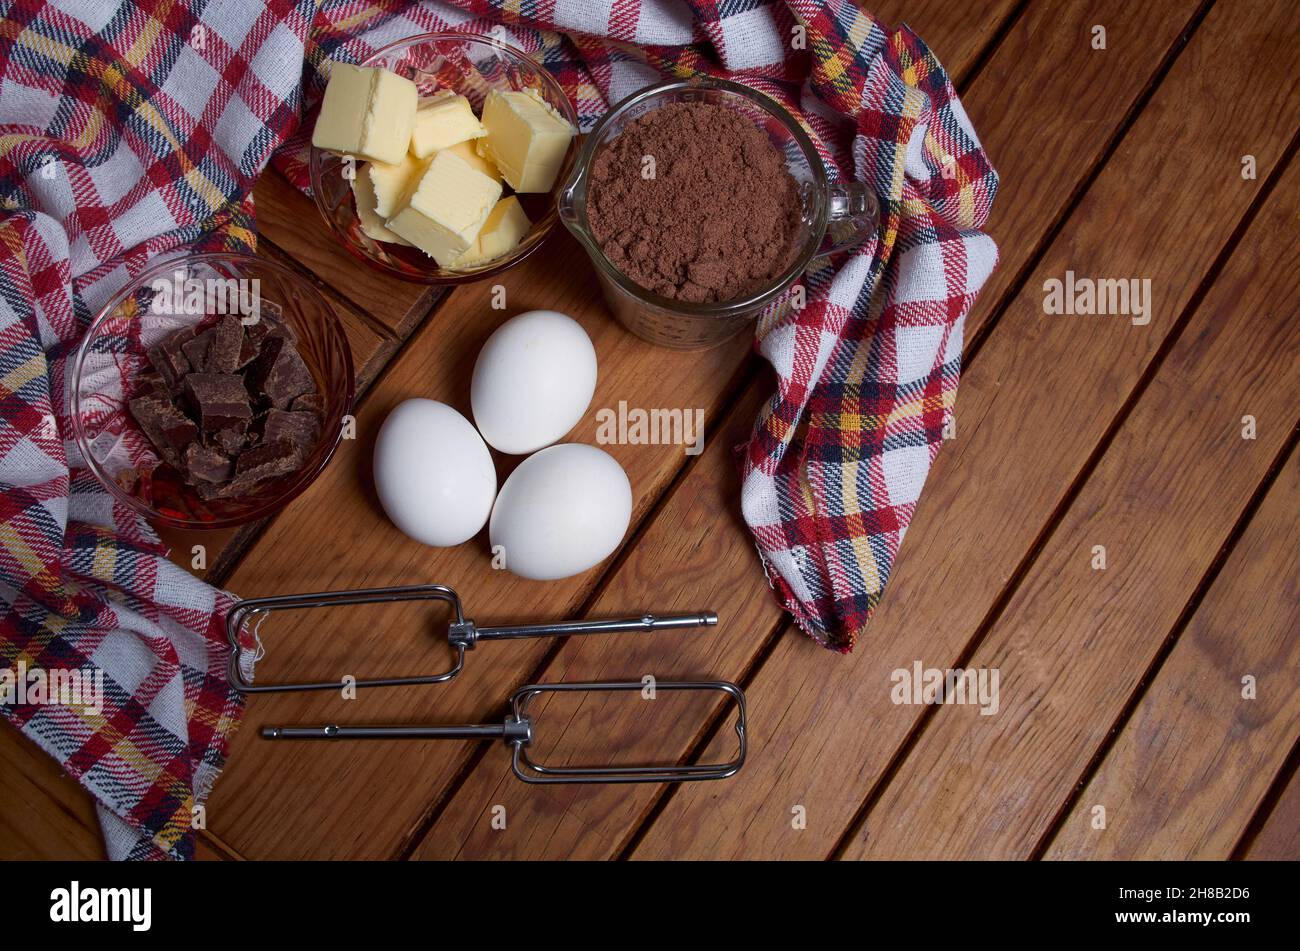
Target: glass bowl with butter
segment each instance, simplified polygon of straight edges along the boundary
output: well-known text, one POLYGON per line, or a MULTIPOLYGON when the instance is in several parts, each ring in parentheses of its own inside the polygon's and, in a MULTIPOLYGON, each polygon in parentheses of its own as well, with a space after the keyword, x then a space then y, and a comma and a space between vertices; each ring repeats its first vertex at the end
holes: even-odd
POLYGON ((310 170, 314 199, 332 232, 349 252, 377 269, 408 281, 430 284, 454 284, 490 277, 512 266, 538 248, 557 223, 556 197, 576 155, 576 113, 564 92, 546 70, 522 52, 487 36, 444 33, 419 35, 387 45, 357 66, 335 62, 313 132, 310 170))

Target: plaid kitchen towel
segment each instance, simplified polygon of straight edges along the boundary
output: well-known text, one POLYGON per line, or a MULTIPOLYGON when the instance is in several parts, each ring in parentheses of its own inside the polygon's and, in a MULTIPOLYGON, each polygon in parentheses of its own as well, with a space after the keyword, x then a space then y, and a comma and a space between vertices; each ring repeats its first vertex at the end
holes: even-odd
POLYGON ((316 11, 312 3, 211 0, 184 7, 173 3, 16 0, 0 12, 0 401, 0 674, 0 710, 95 795, 111 858, 184 858, 193 853, 192 818, 218 772, 243 706, 226 681, 223 617, 231 599, 170 563, 153 529, 99 488, 78 457, 67 414, 70 359, 90 319, 151 257, 176 250, 249 249, 253 240, 248 193, 272 151, 298 123, 304 41, 316 11), (35 687, 64 671, 87 675, 71 697, 35 687))
POLYGON ((191 818, 221 766, 242 706, 226 682, 221 618, 231 599, 171 565, 150 527, 99 489, 81 465, 68 427, 67 362, 90 319, 151 257, 178 250, 252 247, 251 186, 271 156, 291 179, 305 187, 303 150, 311 126, 298 118, 319 99, 330 59, 357 60, 396 38, 436 28, 491 33, 534 54, 559 78, 588 129, 611 103, 655 79, 699 72, 732 75, 774 97, 806 122, 833 176, 852 176, 874 187, 886 214, 878 239, 807 276, 807 306, 788 314, 775 309, 760 323, 757 346, 776 368, 778 383, 744 455, 744 508, 774 588, 804 629, 827 645, 846 650, 875 605, 953 404, 964 315, 995 262, 993 244, 979 233, 997 182, 940 66, 909 30, 887 31, 848 0, 717 3, 706 0, 463 0, 423 3, 262 0, 13 0, 0 13, 0 435, 0 655, 11 684, 19 671, 87 670, 102 679, 100 708, 5 698, 3 714, 96 795, 111 857, 187 857, 194 851, 191 818))

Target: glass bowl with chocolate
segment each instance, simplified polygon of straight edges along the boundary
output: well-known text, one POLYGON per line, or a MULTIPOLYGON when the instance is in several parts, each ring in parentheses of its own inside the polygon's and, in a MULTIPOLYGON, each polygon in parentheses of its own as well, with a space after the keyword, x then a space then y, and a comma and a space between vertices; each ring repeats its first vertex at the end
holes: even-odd
POLYGON ((862 181, 831 182, 815 146, 801 125, 776 100, 739 83, 706 76, 653 84, 621 101, 593 128, 559 197, 558 215, 591 257, 604 295, 615 317, 635 334, 656 344, 679 349, 698 349, 717 345, 749 326, 766 307, 789 305, 788 291, 815 259, 859 244, 873 236, 880 220, 876 198, 862 181))
POLYGON ((577 115, 561 87, 538 62, 516 49, 487 36, 437 32, 406 38, 382 48, 357 66, 335 61, 313 130, 310 170, 314 200, 327 225, 346 250, 379 271, 416 283, 447 285, 491 277, 519 263, 540 246, 556 224, 556 195, 577 153, 577 115))
POLYGON ((309 486, 331 459, 352 411, 354 380, 350 349, 341 323, 319 291, 305 278, 272 261, 246 254, 214 253, 167 259, 151 265, 104 307, 86 332, 75 360, 70 394, 73 429, 83 462, 114 497, 160 525, 183 529, 228 528, 276 512, 309 486))

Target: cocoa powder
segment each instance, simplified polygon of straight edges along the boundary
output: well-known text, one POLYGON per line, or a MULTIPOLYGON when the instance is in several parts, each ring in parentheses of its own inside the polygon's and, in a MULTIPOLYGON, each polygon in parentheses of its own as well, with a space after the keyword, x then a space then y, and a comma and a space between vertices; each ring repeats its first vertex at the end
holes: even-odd
POLYGON ((596 155, 591 171, 587 212, 593 235, 612 264, 639 285, 668 298, 691 302, 725 302, 763 289, 787 269, 802 246, 801 206, 796 184, 781 154, 765 133, 741 113, 724 106, 698 102, 663 105, 631 123, 596 155))

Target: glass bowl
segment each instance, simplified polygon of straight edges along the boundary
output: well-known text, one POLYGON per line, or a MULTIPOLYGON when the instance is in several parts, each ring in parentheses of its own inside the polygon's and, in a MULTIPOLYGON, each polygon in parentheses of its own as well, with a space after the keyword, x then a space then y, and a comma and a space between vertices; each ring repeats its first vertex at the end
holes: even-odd
POLYGON ((881 217, 876 197, 862 181, 831 181, 811 139, 797 121, 775 100, 749 87, 727 80, 701 76, 683 80, 669 80, 645 87, 614 106, 591 131, 558 198, 559 218, 581 243, 593 263, 604 296, 614 316, 631 332, 657 345, 684 350, 704 349, 720 344, 745 329, 799 279, 814 260, 873 240, 881 217), (701 102, 730 108, 752 121, 784 156, 787 169, 798 186, 802 230, 800 251, 786 270, 767 286, 740 298, 714 303, 694 303, 666 298, 633 282, 607 258, 593 234, 587 210, 591 170, 598 154, 634 121, 663 106, 685 102, 701 102))
MULTIPOLYGON (((556 201, 560 185, 566 179, 578 149, 576 135, 549 194, 518 194, 518 198, 533 227, 513 252, 477 266, 458 269, 442 268, 420 249, 375 241, 361 231, 351 189, 351 177, 360 163, 312 146, 310 153, 310 173, 315 204, 336 238, 353 255, 382 272, 412 282, 440 285, 463 283, 496 275, 520 262, 540 246, 557 222, 556 201)), ((415 82, 422 98, 446 88, 467 97, 476 115, 480 115, 489 90, 533 90, 576 128, 577 114, 562 89, 545 69, 520 51, 485 36, 434 32, 395 42, 379 50, 359 65, 389 69, 415 82)))
POLYGON ((70 401, 73 430, 82 461, 114 497, 159 525, 185 529, 225 529, 261 518, 282 508, 311 484, 329 462, 342 436, 344 418, 353 412, 354 378, 351 354, 344 329, 326 300, 307 279, 267 259, 245 254, 211 253, 170 258, 154 263, 108 302, 91 324, 79 348, 72 371, 70 401), (247 303, 256 292, 261 314, 271 314, 292 328, 300 355, 315 379, 323 403, 321 435, 300 470, 259 485, 240 498, 205 500, 158 453, 130 413, 127 403, 143 387, 142 374, 151 369, 146 350, 180 328, 214 322, 218 314, 237 310, 227 289, 244 289, 247 303), (211 295, 204 304, 191 299, 173 307, 176 287, 190 294, 197 287, 211 295))

